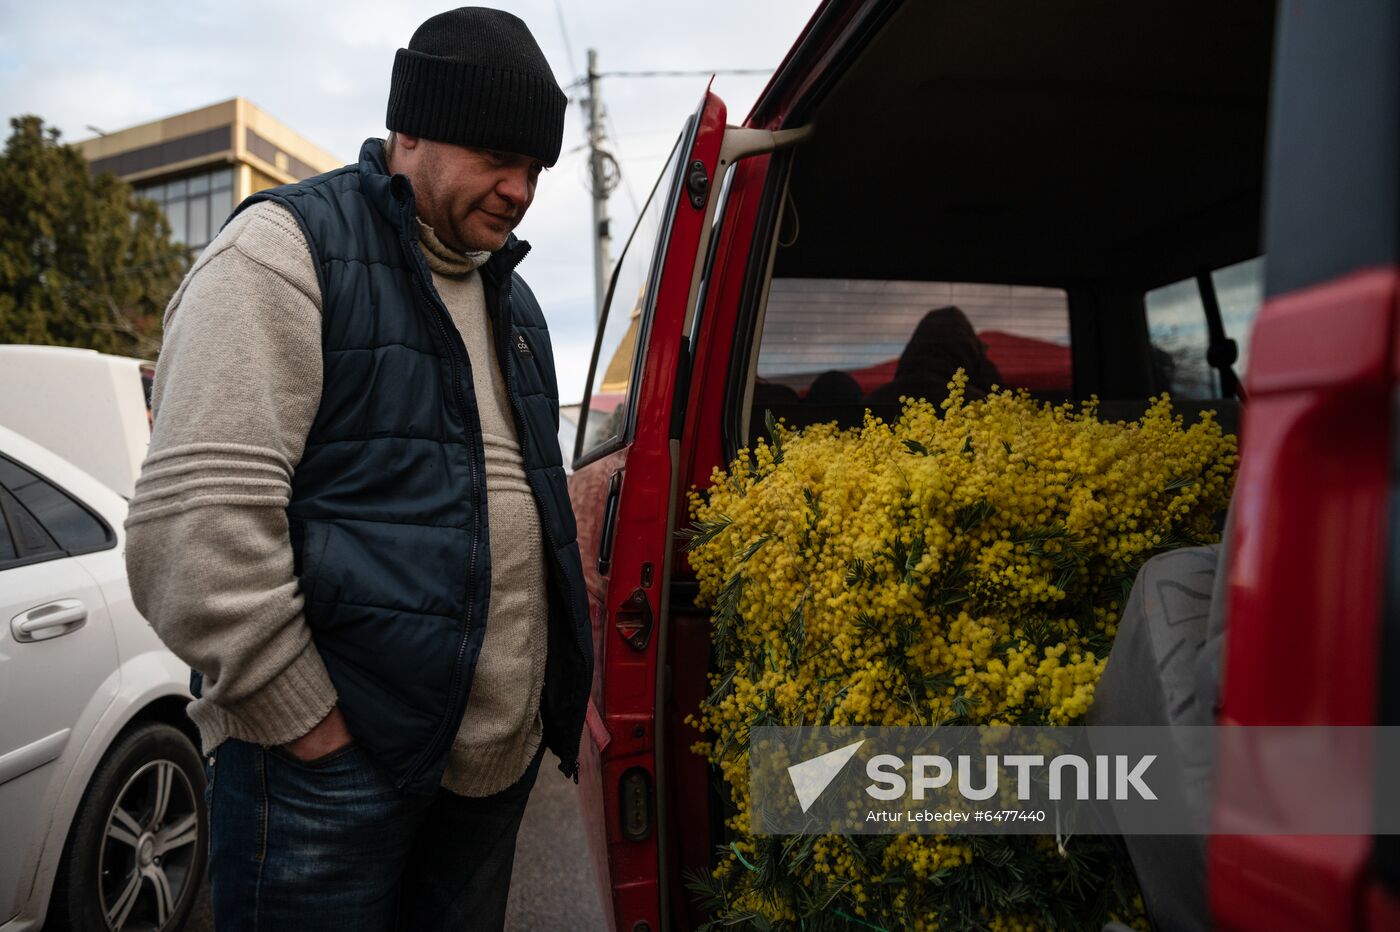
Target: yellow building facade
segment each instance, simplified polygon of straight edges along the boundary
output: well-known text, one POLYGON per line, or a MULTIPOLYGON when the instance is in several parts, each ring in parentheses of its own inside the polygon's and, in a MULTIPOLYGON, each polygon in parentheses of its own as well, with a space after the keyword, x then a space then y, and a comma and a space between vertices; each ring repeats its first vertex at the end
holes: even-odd
POLYGON ((134 126, 75 143, 89 161, 92 172, 110 171, 135 187, 138 193, 159 203, 170 222, 173 238, 197 250, 212 239, 236 204, 252 193, 319 174, 346 164, 240 96, 196 110, 134 126))

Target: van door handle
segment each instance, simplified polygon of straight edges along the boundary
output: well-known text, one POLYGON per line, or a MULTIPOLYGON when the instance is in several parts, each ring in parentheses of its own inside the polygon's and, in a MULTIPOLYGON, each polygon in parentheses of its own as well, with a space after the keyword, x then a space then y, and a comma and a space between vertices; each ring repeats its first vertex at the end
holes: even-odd
POLYGON ((34 642, 50 639, 74 632, 85 625, 88 615, 86 607, 79 599, 69 599, 49 603, 26 611, 14 617, 10 626, 16 642, 34 642))
POLYGON ((615 533, 615 526, 622 475, 622 470, 613 473, 610 480, 599 544, 597 570, 600 575, 608 575, 611 564, 611 554, 615 533))

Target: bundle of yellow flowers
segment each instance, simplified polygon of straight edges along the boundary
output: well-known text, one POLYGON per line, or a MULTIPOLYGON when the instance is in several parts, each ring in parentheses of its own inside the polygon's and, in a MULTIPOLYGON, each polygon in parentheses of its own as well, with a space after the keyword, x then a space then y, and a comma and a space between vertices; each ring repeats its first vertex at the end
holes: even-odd
POLYGON ((769 420, 770 441, 741 452, 727 472, 715 469, 709 489, 691 491, 690 557, 704 604, 711 607, 717 672, 711 674, 712 693, 689 720, 709 739, 693 746, 717 768, 732 807, 725 824, 732 834, 714 871, 689 879, 718 927, 732 925, 777 929, 1096 928, 1111 918, 1133 918, 1142 909, 1130 868, 1108 839, 975 836, 765 836, 749 834, 747 746, 750 728, 761 725, 1061 725, 1079 723, 1091 704, 1133 576, 1150 556, 1177 546, 1213 542, 1233 484, 1237 442, 1207 413, 1188 427, 1161 395, 1137 422, 1101 422, 1095 402, 1051 406, 1005 390, 968 402, 960 372, 940 406, 905 398, 898 422, 890 426, 867 412, 863 426, 844 431, 829 423, 794 431, 769 420))

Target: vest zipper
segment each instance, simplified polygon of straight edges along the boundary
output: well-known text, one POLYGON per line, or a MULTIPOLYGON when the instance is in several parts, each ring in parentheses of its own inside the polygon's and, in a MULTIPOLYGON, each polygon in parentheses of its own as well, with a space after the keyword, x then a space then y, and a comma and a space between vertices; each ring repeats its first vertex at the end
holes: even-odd
MULTIPOLYGON (((515 370, 509 347, 509 332, 513 327, 513 317, 510 313, 510 299, 514 268, 529 254, 530 248, 526 243, 520 251, 519 257, 504 270, 504 280, 500 287, 496 317, 503 318, 495 323, 497 347, 506 368, 507 393, 515 420, 523 461, 527 456, 528 433, 523 413, 519 406, 514 380, 515 370)), ((556 543, 548 522, 544 521, 541 526, 550 547, 551 558, 559 569, 567 600, 565 616, 571 615, 574 594, 566 568, 559 561, 556 543)), ((565 774, 571 777, 576 785, 579 781, 578 746, 574 747, 571 758, 563 761, 565 774)), ((541 494, 533 481, 534 471, 527 468, 526 477, 538 501, 547 501, 547 497, 541 494)), ((574 644, 581 657, 585 655, 577 627, 570 618, 574 644)), ((580 737, 585 718, 580 717, 573 732, 580 737)), ((586 710, 587 695, 584 700, 586 710)))
MULTIPOLYGON (((475 591, 474 585, 468 596, 449 691, 449 709, 427 746, 415 759, 405 775, 396 785, 401 789, 417 777, 429 761, 436 759, 452 724, 459 726, 465 708, 458 709, 457 695, 461 683, 463 662, 470 630, 471 609, 475 591)), ((401 235, 405 252, 414 259, 416 273, 413 277, 423 297, 434 310, 434 317, 448 348, 452 366, 453 393, 464 425, 475 423, 475 412, 469 417, 461 391, 461 374, 452 334, 444 322, 447 312, 441 302, 425 284, 426 265, 417 247, 408 234, 408 225, 415 215, 411 209, 405 213, 401 235)), ((475 449, 469 457, 473 490, 474 519, 475 525, 467 579, 474 580, 479 537, 481 506, 481 484, 477 478, 475 449)), ((481 430, 476 424, 478 436, 481 430)))

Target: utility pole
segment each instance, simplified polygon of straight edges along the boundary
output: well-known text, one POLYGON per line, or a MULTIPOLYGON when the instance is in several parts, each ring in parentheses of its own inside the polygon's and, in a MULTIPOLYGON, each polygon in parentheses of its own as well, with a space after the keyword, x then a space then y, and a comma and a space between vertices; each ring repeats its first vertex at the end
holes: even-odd
POLYGON ((617 181, 615 176, 609 177, 608 168, 613 159, 602 147, 604 136, 602 103, 600 97, 600 84, 596 49, 589 49, 587 78, 589 91, 586 106, 588 121, 588 135, 590 151, 590 191, 592 198, 592 214, 594 233, 595 285, 595 323, 600 322, 611 270, 609 221, 607 203, 609 193, 617 181))

